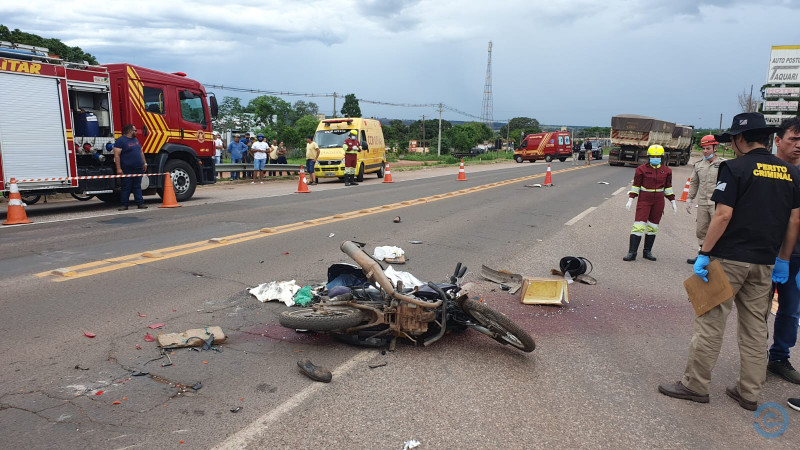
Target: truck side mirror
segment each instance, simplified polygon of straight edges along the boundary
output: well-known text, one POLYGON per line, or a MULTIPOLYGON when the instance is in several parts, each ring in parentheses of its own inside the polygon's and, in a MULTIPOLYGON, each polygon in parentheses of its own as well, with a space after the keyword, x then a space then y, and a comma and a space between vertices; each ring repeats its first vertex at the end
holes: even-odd
POLYGON ((218 114, 218 109, 219 109, 217 100, 214 94, 209 97, 210 110, 212 117, 213 118, 217 118, 218 114))

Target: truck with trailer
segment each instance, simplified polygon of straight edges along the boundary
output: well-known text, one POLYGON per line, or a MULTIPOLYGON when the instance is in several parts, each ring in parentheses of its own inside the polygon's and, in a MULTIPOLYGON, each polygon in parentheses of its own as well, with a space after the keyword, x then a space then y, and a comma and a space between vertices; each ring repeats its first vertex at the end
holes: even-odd
POLYGON ((177 200, 181 202, 192 197, 198 184, 216 183, 211 119, 218 109, 215 97, 207 93, 202 85, 181 73, 166 73, 129 64, 110 64, 98 66, 67 62, 49 54, 46 48, 0 42, 0 182, 0 191, 8 194, 11 178, 16 179, 23 198, 36 199, 43 194, 68 193, 83 201, 94 196, 105 202, 119 202, 119 178, 110 177, 116 174, 112 145, 125 124, 133 124, 147 162, 149 175, 141 177, 144 194, 163 193, 164 177, 155 174, 170 173, 177 200), (108 176, 108 178, 83 179, 91 176, 108 176))
POLYGON ((549 163, 554 159, 558 159, 563 162, 572 157, 572 147, 570 133, 565 131, 557 131, 553 132, 545 132, 527 135, 514 152, 514 160, 518 163, 525 161, 529 161, 533 162, 543 159, 549 163))
POLYGON ((611 141, 612 147, 609 153, 609 164, 614 166, 633 165, 640 165, 648 161, 647 150, 651 145, 661 145, 665 149, 663 163, 674 166, 688 164, 694 142, 694 130, 693 126, 675 124, 675 123, 644 116, 628 114, 612 116, 611 125, 611 141))

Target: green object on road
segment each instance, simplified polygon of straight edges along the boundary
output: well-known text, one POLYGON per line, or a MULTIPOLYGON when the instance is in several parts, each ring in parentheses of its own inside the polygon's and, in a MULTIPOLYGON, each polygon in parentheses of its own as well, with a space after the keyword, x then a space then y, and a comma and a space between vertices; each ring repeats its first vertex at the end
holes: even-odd
POLYGON ((293 299, 296 305, 303 307, 308 306, 312 301, 311 286, 305 286, 300 289, 295 295, 293 299))

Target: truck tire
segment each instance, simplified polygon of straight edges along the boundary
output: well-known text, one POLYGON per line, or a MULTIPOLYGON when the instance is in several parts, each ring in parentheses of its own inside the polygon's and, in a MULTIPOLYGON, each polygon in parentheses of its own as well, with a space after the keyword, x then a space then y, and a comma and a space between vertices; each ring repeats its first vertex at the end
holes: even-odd
POLYGON ((545 161, 548 163, 552 162, 553 158, 551 155, 546 155, 545 157, 545 161))
POLYGON ((378 172, 377 173, 377 177, 380 178, 384 178, 385 170, 385 164, 382 163, 378 172))
POLYGON ((562 157, 558 159, 560 160, 558 161, 565 162, 567 158, 566 157, 562 157))
POLYGON ((518 163, 522 163, 523 161, 522 157, 520 155, 516 155, 514 158, 514 160, 518 163))
MULTIPOLYGON (((180 202, 190 199, 194 194, 197 184, 196 174, 188 162, 178 159, 170 159, 165 166, 165 172, 171 174, 173 187, 177 201, 180 202)), ((163 198, 163 187, 158 189, 158 195, 163 198)))
POLYGON ((364 180, 364 166, 362 163, 360 166, 359 164, 358 171, 356 177, 356 181, 359 182, 363 182, 364 180))

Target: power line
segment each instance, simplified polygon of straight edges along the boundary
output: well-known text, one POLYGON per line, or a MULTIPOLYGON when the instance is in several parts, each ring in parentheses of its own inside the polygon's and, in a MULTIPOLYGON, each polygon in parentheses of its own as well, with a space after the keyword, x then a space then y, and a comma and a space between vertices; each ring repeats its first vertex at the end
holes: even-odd
MULTIPOLYGON (((338 93, 303 93, 287 91, 275 91, 251 88, 245 88, 203 83, 206 88, 226 90, 235 92, 261 94, 265 95, 286 96, 306 97, 315 98, 340 98, 343 96, 338 93)), ((399 103, 381 101, 358 98, 357 100, 362 103, 386 106, 414 108, 439 108, 467 117, 482 121, 481 117, 460 110, 442 103, 427 104, 399 103)))

